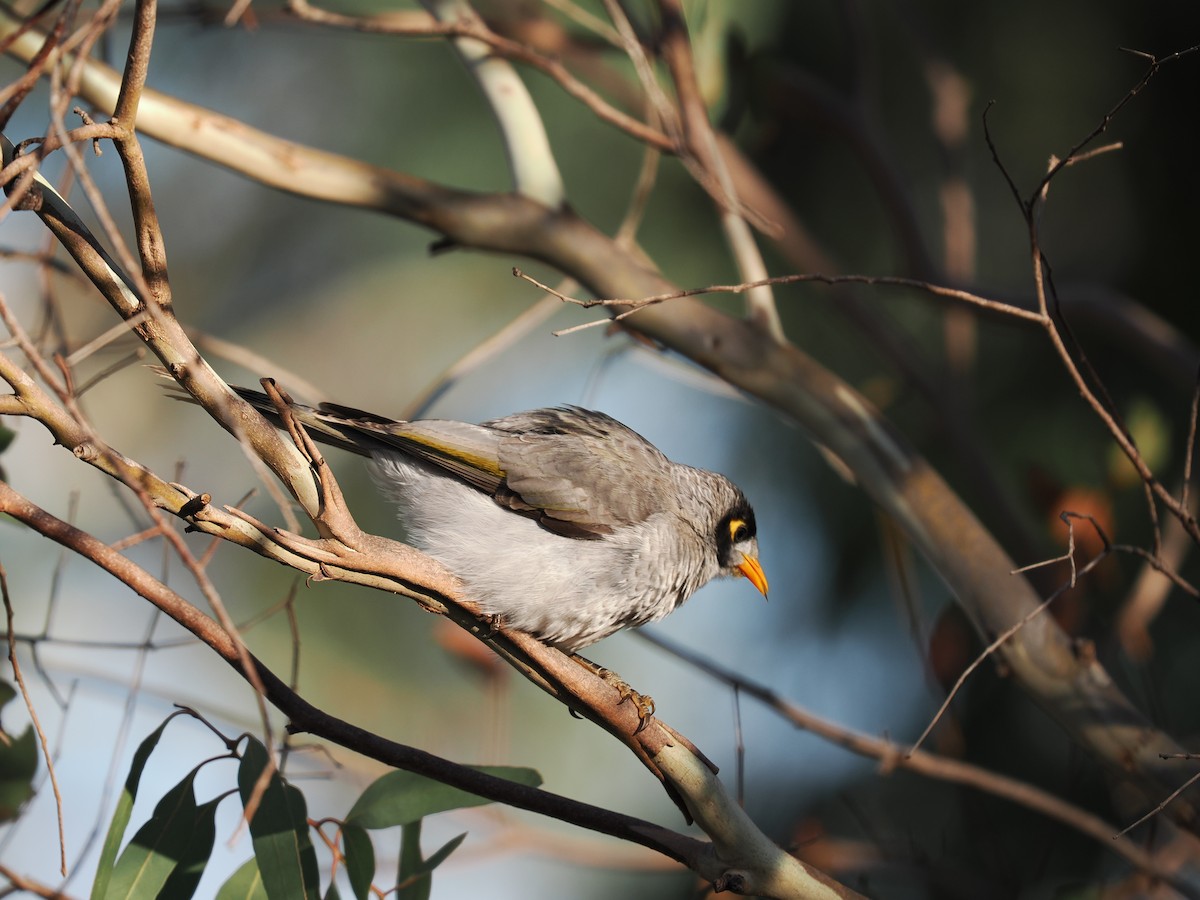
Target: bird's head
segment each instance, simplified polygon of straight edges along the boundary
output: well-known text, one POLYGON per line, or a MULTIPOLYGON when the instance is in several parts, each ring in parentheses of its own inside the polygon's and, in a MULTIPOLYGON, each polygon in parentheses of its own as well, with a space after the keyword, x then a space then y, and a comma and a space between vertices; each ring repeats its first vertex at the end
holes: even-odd
POLYGON ((719 521, 715 537, 718 561, 724 574, 746 577, 765 598, 768 592, 768 582, 759 560, 756 525, 753 509, 744 498, 740 498, 719 521))

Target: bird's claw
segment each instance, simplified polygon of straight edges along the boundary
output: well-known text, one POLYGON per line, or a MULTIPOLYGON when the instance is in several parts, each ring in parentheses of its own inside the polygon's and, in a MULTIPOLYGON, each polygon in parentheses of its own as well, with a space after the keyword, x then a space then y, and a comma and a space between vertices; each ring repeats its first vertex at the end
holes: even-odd
POLYGON ((655 703, 651 696, 642 694, 635 690, 623 679, 616 673, 609 669, 601 667, 597 671, 597 675, 617 691, 620 697, 619 703, 632 702, 638 711, 639 723, 634 733, 639 733, 644 729, 649 719, 653 716, 655 709, 655 703))
POLYGON ((638 712, 639 723, 634 733, 640 733, 646 726, 655 711, 655 704, 652 697, 637 692, 619 675, 610 669, 599 665, 577 654, 572 654, 571 658, 600 678, 607 684, 618 692, 620 698, 618 704, 631 700, 638 712))

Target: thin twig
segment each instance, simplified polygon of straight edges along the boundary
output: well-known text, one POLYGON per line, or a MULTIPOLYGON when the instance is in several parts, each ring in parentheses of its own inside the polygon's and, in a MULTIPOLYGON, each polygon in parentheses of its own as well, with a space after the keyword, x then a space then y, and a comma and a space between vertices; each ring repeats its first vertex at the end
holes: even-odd
POLYGON ((1200 779, 1200 772, 1197 773, 1173 791, 1153 809, 1129 825, 1122 829, 1113 836, 1114 840, 1123 836, 1146 821, 1158 815, 1164 810, 1180 795, 1200 779))
POLYGON ((1042 613, 1058 596, 1057 591, 1025 614, 1021 619, 1005 630, 977 655, 959 676, 940 706, 926 727, 907 752, 909 756, 919 749, 941 720, 968 679, 978 668, 1031 620, 1042 613))
POLYGON ((1084 147, 1106 130, 1117 113, 1143 89, 1164 65, 1200 50, 1199 44, 1161 58, 1135 51, 1129 51, 1150 61, 1150 66, 1141 78, 1103 118, 1099 124, 1061 159, 1053 158, 1048 170, 1028 198, 1024 199, 1000 157, 988 125, 989 103, 982 116, 985 138, 995 164, 1008 185, 1028 227, 1031 263, 1041 324, 1065 370, 1087 404, 1104 425, 1118 446, 1134 467, 1145 486, 1148 514, 1153 530, 1154 549, 1152 558, 1161 556, 1161 538, 1156 501, 1162 503, 1181 523, 1194 542, 1200 544, 1200 525, 1184 505, 1158 481, 1141 455, 1128 431, 1119 420, 1116 408, 1062 313, 1049 265, 1039 243, 1039 206, 1044 202, 1050 182, 1069 165, 1116 147, 1108 145, 1088 154, 1081 153, 1084 147), (1049 313, 1049 297, 1054 299, 1055 315, 1049 313), (1081 372, 1074 356, 1078 357, 1088 377, 1081 372))
MULTIPOLYGON (((61 889, 56 888, 43 884, 16 872, 7 865, 0 863, 0 876, 6 878, 13 888, 49 900, 71 900, 70 896, 63 893, 61 889)), ((7 890, 2 893, 7 896, 7 890)))
POLYGON ((8 657, 14 677, 26 706, 39 741, 51 783, 57 815, 60 856, 60 872, 65 877, 68 873, 66 853, 65 822, 62 796, 58 782, 52 754, 35 706, 29 693, 16 653, 14 634, 14 612, 8 589, 5 567, 0 562, 0 598, 5 606, 8 652, 8 657))
POLYGON ((1070 563, 1070 577, 1069 586, 1073 589, 1076 585, 1077 572, 1074 558, 1075 548, 1074 532, 1072 518, 1085 518, 1089 519, 1102 539, 1106 553, 1111 547, 1110 543, 1093 515, 1065 511, 1061 511, 1059 517, 1068 527, 1068 543, 1066 552, 1060 556, 1037 562, 1013 569, 1010 574, 1019 574, 1059 562, 1066 561, 1070 563))
POLYGON ((1097 137, 1105 132, 1118 113, 1144 89, 1164 65, 1178 60, 1200 50, 1200 45, 1196 45, 1160 58, 1144 52, 1122 48, 1129 52, 1148 60, 1150 64, 1144 75, 1104 116, 1096 127, 1068 151, 1064 157, 1044 175, 1042 179, 1034 189, 1027 206, 1032 209, 1034 199, 1041 194, 1045 186, 1066 167, 1081 159, 1080 152, 1097 137))
POLYGON ((1198 409, 1200 409, 1200 369, 1198 369, 1194 386, 1190 410, 1188 430, 1185 445, 1184 461, 1180 505, 1186 510, 1190 510, 1189 499, 1189 492, 1190 486, 1198 418, 1198 409))
MULTIPOLYGON (((741 293, 762 285, 782 285, 814 282, 830 285, 852 283, 907 288, 958 301, 996 313, 1041 325, 1045 323, 1045 315, 1007 303, 986 298, 964 290, 935 284, 917 279, 889 276, 845 275, 826 275, 818 273, 791 274, 737 284, 716 285, 666 292, 635 299, 599 299, 585 300, 566 295, 543 283, 514 267, 513 274, 565 302, 587 309, 595 307, 630 307, 614 315, 613 320, 625 318, 643 308, 676 299, 712 293, 741 293)), ((606 323, 610 320, 600 320, 560 331, 555 335, 564 335, 580 329, 606 323)))
MULTIPOLYGON (((925 729, 914 743, 909 753, 918 750, 934 729, 966 682, 985 660, 994 654, 1007 642, 1032 620, 1043 612, 1062 594, 1076 585, 1076 568, 1072 557, 1072 576, 1068 583, 1062 585, 1040 603, 1029 610, 1024 616, 1002 632, 982 651, 976 657, 961 673, 939 708, 925 729)), ((1105 549, 1077 571, 1080 576, 1090 571, 1109 555, 1111 548, 1098 525, 1096 527, 1105 541, 1105 549)), ((1068 521, 1069 535, 1073 548, 1073 532, 1070 528, 1069 520, 1063 520, 1068 521)))

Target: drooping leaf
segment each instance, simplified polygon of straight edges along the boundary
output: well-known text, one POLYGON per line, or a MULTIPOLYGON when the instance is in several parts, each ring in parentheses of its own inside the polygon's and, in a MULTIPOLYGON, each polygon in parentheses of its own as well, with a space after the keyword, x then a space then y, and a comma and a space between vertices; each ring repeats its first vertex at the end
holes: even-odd
MULTIPOLYGON (((289 784, 276 771, 272 773, 249 823, 249 827, 259 871, 268 897, 272 900, 317 900, 320 896, 319 871, 315 852, 309 834, 305 799, 300 791, 289 784)), ((263 743, 249 737, 238 773, 238 785, 243 804, 249 804, 260 776, 270 763, 263 743)))
MULTIPOLYGON (((369 829, 377 829, 410 824, 432 814, 452 809, 472 807, 489 803, 487 799, 410 772, 394 771, 382 776, 366 788, 346 817, 346 823, 369 829)), ((532 769, 519 767, 481 766, 475 768, 479 771, 532 787, 538 787, 542 782, 540 774, 532 769)))
POLYGON ((157 900, 189 900, 194 894, 209 860, 215 840, 216 830, 215 817, 221 797, 198 806, 184 853, 159 894, 157 900))
POLYGON ((400 868, 398 874, 396 900, 429 900, 432 886, 432 872, 448 858, 462 843, 468 834, 463 833, 451 839, 428 858, 422 858, 420 844, 421 822, 403 826, 400 860, 400 868))
POLYGON ((216 896, 215 900, 269 900, 268 896, 255 860, 251 858, 238 869, 222 886, 216 896))
POLYGON ((140 827, 122 853, 114 866, 104 900, 133 900, 137 898, 158 897, 168 880, 187 852, 199 813, 194 794, 194 779, 197 770, 193 770, 160 799, 150 819, 140 827))
POLYGON ((168 718, 144 739, 135 752, 123 789, 119 797, 103 844, 91 895, 92 900, 101 900, 107 896, 109 883, 123 836, 131 815, 142 773, 151 754, 173 716, 168 718))
POLYGON ((375 874, 375 860, 373 844, 367 832, 359 826, 347 825, 341 829, 343 851, 347 873, 356 900, 369 900, 370 890, 375 874))
POLYGON ((422 820, 403 825, 401 831, 401 843, 395 900, 430 900, 432 885, 431 874, 423 869, 423 860, 420 849, 420 838, 422 827, 422 820))
POLYGON ((424 872, 431 873, 440 865, 460 846, 467 836, 466 831, 451 839, 433 854, 422 862, 422 868, 424 872))

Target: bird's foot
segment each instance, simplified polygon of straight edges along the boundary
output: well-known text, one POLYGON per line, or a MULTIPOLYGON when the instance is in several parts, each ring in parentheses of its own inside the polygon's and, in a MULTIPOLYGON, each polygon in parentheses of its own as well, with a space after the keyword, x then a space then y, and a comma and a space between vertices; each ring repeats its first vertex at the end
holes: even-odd
POLYGON ((619 703, 628 701, 633 703, 638 713, 639 723, 634 733, 641 732, 655 712, 655 704, 651 696, 642 694, 633 689, 620 675, 612 670, 597 664, 577 654, 572 654, 572 659, 595 674, 618 692, 620 698, 619 703))
POLYGON ((502 619, 500 614, 496 613, 489 614, 485 613, 478 616, 480 624, 476 633, 480 639, 485 641, 495 636, 498 632, 502 623, 502 619))

